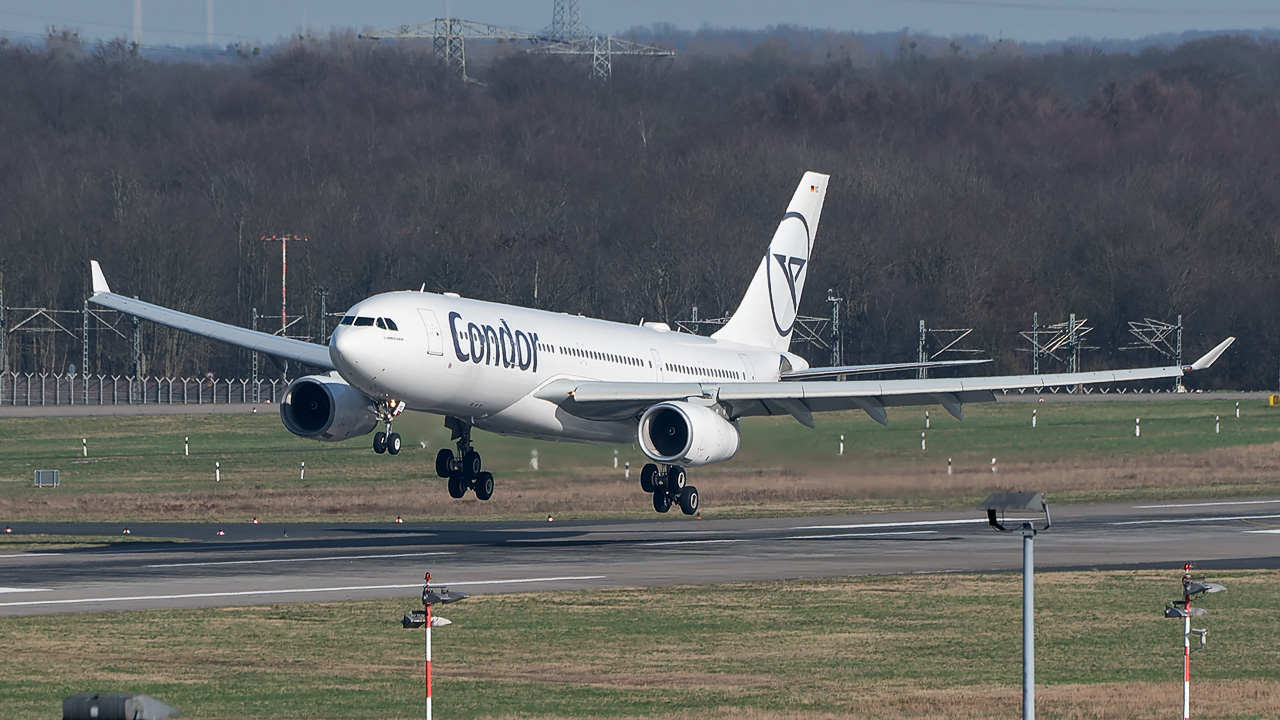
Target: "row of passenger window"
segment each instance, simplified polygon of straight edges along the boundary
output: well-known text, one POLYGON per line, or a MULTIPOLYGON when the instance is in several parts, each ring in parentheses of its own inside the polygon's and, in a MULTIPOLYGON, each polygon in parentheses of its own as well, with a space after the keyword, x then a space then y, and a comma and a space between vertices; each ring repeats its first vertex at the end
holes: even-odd
POLYGON ((717 368, 702 368, 670 363, 664 363, 667 371, 725 379, 736 380, 743 379, 741 372, 717 368))
POLYGON ((638 358, 618 354, 601 352, 592 350, 586 350, 578 348, 560 346, 559 349, 560 354, 589 359, 599 360, 638 367, 644 367, 644 361, 638 358))
POLYGON ((377 328, 394 331, 398 332, 398 328, 394 321, 389 318, 375 318, 359 316, 344 316, 340 322, 341 325, 367 326, 376 326, 377 328))

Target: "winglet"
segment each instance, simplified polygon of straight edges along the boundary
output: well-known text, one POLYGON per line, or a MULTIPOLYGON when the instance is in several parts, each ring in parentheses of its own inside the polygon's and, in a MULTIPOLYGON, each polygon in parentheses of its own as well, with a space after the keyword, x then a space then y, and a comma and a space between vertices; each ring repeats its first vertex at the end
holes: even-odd
POLYGON ((1202 370, 1210 367, 1225 351, 1235 340, 1235 337, 1229 337, 1214 348, 1189 366, 1185 366, 1183 370, 1202 370))
POLYGON ((104 275, 97 260, 91 260, 92 289, 94 293, 109 293, 111 292, 104 275))

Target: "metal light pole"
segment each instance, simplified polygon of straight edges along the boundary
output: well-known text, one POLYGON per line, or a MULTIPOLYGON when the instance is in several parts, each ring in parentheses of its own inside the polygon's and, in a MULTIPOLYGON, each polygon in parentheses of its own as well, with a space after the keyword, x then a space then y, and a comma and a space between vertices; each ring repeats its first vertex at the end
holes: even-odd
POLYGON ((433 617, 431 613, 431 606, 437 603, 444 604, 468 598, 468 594, 450 591, 446 588, 431 589, 431 577, 429 571, 424 578, 424 584, 422 592, 423 610, 413 610, 401 619, 402 626, 407 629, 421 627, 425 627, 425 660, 424 671, 425 693, 425 720, 432 720, 431 680, 431 628, 447 626, 452 622, 439 616, 433 617))
POLYGON ((1183 720, 1189 720, 1190 656, 1192 651, 1190 639, 1193 634, 1199 637, 1199 650, 1207 645, 1207 629, 1192 629, 1191 618, 1207 615, 1207 609, 1192 607, 1191 602, 1193 598, 1203 594, 1222 592, 1227 589, 1220 584, 1207 582, 1202 579, 1193 578, 1190 573, 1194 566, 1188 561, 1184 566, 1183 582, 1184 594, 1183 601, 1175 600, 1167 603, 1164 614, 1166 618, 1184 618, 1184 669, 1183 720))
POLYGON ((1034 603, 1034 560, 1033 541, 1036 534, 1051 527, 1051 519, 1043 491, 1017 493, 996 493, 991 495, 980 505, 980 509, 987 511, 990 526, 997 531, 1023 536, 1023 720, 1034 720, 1035 712, 1034 603), (1006 517, 1006 513, 1035 514, 1021 519, 1006 517), (1043 513, 1043 523, 1039 528, 1034 521, 1043 513), (1021 523, 1016 527, 1005 523, 1021 523))

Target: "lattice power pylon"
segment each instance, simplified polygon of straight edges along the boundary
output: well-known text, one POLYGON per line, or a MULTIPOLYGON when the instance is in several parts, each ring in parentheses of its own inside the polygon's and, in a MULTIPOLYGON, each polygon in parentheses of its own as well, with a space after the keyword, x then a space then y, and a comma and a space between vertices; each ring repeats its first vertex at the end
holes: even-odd
POLYGON ((590 56, 592 75, 603 80, 612 75, 612 60, 615 55, 633 55, 653 57, 674 57, 673 51, 592 33, 582 24, 578 0, 554 0, 552 25, 540 34, 454 18, 439 18, 430 23, 399 26, 393 29, 361 35, 365 39, 432 38, 435 54, 450 67, 456 68, 466 80, 466 40, 518 41, 530 43, 533 52, 562 55, 590 56))
MULTIPOLYGON (((1178 314, 1176 325, 1146 317, 1141 321, 1128 321, 1129 332, 1135 337, 1136 341, 1120 347, 1121 350, 1154 350, 1178 366, 1182 366, 1182 316, 1178 314)), ((1182 386, 1180 376, 1174 380, 1174 390, 1179 391, 1182 386)))
POLYGON ((1087 325, 1087 318, 1077 319, 1074 313, 1070 314, 1068 322, 1042 326, 1038 322, 1038 312, 1033 317, 1033 330, 1023 331, 1019 334, 1031 343, 1031 351, 1033 359, 1033 374, 1040 374, 1040 359, 1051 358, 1067 365, 1067 372, 1078 372, 1080 367, 1080 351, 1085 350, 1097 350, 1096 346, 1084 345, 1083 338, 1094 329, 1087 325))

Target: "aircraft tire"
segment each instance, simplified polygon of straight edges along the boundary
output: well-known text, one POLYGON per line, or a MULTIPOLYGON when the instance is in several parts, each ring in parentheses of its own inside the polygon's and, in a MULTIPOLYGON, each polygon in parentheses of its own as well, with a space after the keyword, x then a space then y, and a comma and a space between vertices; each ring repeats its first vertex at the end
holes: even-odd
POLYGON ((640 485, 643 491, 647 493, 652 493, 658 490, 657 478, 659 473, 657 465, 653 463, 648 463, 643 466, 640 476, 640 485))
POLYGON ((494 491, 494 478, 491 472, 484 471, 479 473, 476 479, 474 490, 477 498, 482 501, 486 501, 491 498, 494 491))
POLYGON ((453 452, 447 448, 443 448, 437 453, 436 460, 436 472, 439 477, 446 478, 450 477, 452 470, 453 456, 453 452))
POLYGON ((457 499, 461 498, 465 495, 467 488, 466 483, 460 473, 454 473, 449 476, 448 483, 448 490, 451 497, 457 499))
POLYGON ((477 478, 482 468, 482 460, 480 454, 475 451, 468 451, 463 455, 462 462, 462 469, 464 478, 469 480, 477 478))
POLYGON ((399 433, 392 433, 386 437, 386 446, 387 452, 392 455, 398 455, 402 447, 402 439, 399 433))
POLYGON ((669 466, 667 472, 667 481, 666 483, 668 490, 674 494, 683 489, 687 483, 687 475, 684 468, 677 466, 669 466))
POLYGON ((386 433, 382 431, 378 431, 374 436, 373 441, 373 448, 376 454, 383 454, 387 449, 387 437, 386 433))
POLYGON ((687 485, 679 492, 679 504, 682 512, 686 515, 693 515, 698 511, 699 503, 699 495, 696 487, 691 485, 687 485))
POLYGON ((653 495, 653 501, 654 509, 660 513, 666 513, 670 510, 672 503, 671 495, 665 492, 655 492, 653 495))

